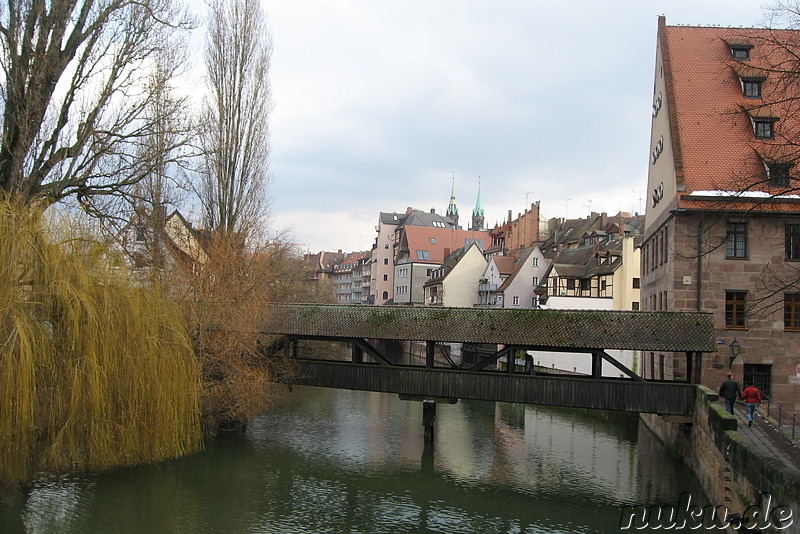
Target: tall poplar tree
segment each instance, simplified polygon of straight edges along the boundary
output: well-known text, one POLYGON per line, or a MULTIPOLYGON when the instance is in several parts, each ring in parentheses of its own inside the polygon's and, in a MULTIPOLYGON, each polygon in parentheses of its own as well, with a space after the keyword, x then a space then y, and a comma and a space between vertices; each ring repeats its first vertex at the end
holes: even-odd
POLYGON ((205 50, 205 62, 207 70, 208 94, 204 104, 202 140, 204 155, 199 192, 206 224, 210 229, 230 235, 236 234, 246 239, 262 224, 268 208, 267 195, 270 149, 268 122, 272 108, 271 86, 268 78, 272 51, 272 41, 265 14, 258 0, 212 0, 209 7, 208 31, 205 50))

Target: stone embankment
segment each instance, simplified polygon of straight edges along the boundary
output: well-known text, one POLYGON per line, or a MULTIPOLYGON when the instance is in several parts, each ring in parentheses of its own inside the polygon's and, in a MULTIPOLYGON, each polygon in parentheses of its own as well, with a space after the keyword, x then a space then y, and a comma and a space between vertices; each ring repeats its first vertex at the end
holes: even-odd
POLYGON ((695 414, 691 423, 675 423, 653 414, 642 414, 641 419, 675 455, 682 458, 696 474, 713 506, 725 505, 734 513, 743 513, 748 507, 759 503, 760 495, 769 494, 775 504, 791 507, 793 524, 783 532, 800 532, 800 450, 759 416, 752 427, 747 426, 741 406, 737 407, 735 415, 730 415, 719 401, 719 396, 701 385, 697 391, 695 414))

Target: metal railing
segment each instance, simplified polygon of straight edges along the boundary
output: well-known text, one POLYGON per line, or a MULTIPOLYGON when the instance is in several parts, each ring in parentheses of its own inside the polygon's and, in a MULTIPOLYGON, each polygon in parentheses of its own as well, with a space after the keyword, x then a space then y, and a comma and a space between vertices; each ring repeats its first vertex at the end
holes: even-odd
MULTIPOLYGON (((798 420, 797 416, 783 409, 782 405, 778 403, 777 408, 776 420, 779 431, 783 426, 784 422, 784 418, 786 418, 786 426, 789 427, 789 415, 791 420, 791 439, 795 440, 797 434, 798 420)), ((767 418, 769 419, 772 415, 771 411, 774 400, 768 395, 762 392, 762 397, 767 406, 767 418)))

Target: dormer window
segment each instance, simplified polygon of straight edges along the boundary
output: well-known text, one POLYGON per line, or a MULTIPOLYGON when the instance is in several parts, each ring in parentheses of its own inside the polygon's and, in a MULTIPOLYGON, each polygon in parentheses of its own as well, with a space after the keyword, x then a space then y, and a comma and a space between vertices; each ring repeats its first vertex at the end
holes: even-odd
POLYGON ((741 81, 742 86, 743 96, 747 98, 761 98, 762 94, 762 84, 763 80, 754 78, 742 78, 741 81))
POLYGON ((750 48, 735 46, 737 47, 731 47, 731 52, 734 60, 739 61, 750 61, 750 48))
POLYGON ((753 122, 754 130, 756 138, 761 139, 774 139, 774 120, 764 119, 754 119, 753 122))
MULTIPOLYGON (((780 118, 774 113, 770 107, 759 104, 748 109, 745 107, 747 113, 753 126, 754 134, 757 139, 768 140, 774 139, 775 135, 775 123, 780 118)), ((765 159, 772 159, 768 157, 765 159)))
POLYGON ((726 41, 730 49, 732 57, 735 61, 745 62, 750 60, 750 50, 755 46, 746 39, 732 39, 726 41))
POLYGON ((791 163, 764 162, 767 174, 767 185, 771 187, 785 187, 789 186, 791 163))

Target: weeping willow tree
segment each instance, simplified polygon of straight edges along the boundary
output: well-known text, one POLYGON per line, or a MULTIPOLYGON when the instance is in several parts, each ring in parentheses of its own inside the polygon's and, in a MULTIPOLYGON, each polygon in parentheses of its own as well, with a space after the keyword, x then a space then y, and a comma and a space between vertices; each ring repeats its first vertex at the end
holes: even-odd
POLYGON ((201 447, 199 368, 179 312, 152 288, 146 289, 133 283, 124 270, 110 261, 107 248, 93 240, 74 235, 57 237, 44 230, 41 214, 0 201, 0 481, 24 481, 37 471, 58 472, 76 469, 96 470, 156 461, 189 453, 201 447))

